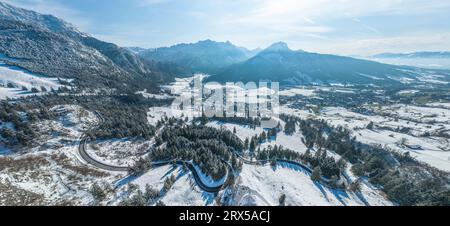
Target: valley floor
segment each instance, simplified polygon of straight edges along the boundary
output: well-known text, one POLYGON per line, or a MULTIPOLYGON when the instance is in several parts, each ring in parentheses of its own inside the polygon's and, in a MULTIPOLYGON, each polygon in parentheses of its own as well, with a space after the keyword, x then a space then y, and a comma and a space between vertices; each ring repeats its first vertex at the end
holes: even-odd
MULTIPOLYGON (((381 190, 363 179, 360 192, 352 192, 342 189, 333 189, 319 182, 312 182, 310 173, 293 165, 281 162, 275 166, 250 164, 244 163, 234 185, 216 194, 205 192, 195 182, 192 172, 178 165, 167 165, 154 168, 140 176, 132 176, 125 172, 116 172, 101 170, 85 162, 78 152, 81 137, 85 131, 100 122, 98 116, 77 105, 64 105, 53 107, 51 111, 66 112, 56 120, 41 121, 38 126, 42 135, 38 146, 23 153, 14 152, 0 145, 0 205, 121 205, 124 200, 131 197, 138 191, 146 192, 146 187, 150 187, 159 193, 158 199, 152 201, 153 204, 200 206, 223 205, 279 205, 280 196, 285 195, 285 204, 296 206, 344 206, 367 205, 378 206, 393 205, 381 190), (100 186, 104 192, 100 199, 93 190, 92 184, 100 186), (164 189, 166 180, 172 177, 176 178, 169 190, 164 189)), ((369 116, 353 112, 342 107, 324 107, 319 112, 282 106, 283 113, 303 118, 313 118, 322 119, 333 125, 339 125, 350 129, 358 141, 371 145, 379 145, 403 152, 408 152, 415 158, 443 171, 450 172, 450 148, 448 139, 436 136, 440 132, 449 134, 450 128, 450 103, 433 103, 426 106, 398 105, 380 107, 376 109, 377 114, 369 116), (375 125, 372 129, 367 127, 371 122, 375 125)), ((156 145, 154 139, 121 138, 117 139, 91 141, 87 146, 87 151, 93 158, 104 163, 117 166, 131 166, 156 145)), ((307 148, 302 141, 303 136, 300 130, 290 135, 280 132, 276 137, 257 146, 262 149, 270 146, 279 145, 299 153, 305 153, 307 148)), ((252 128, 247 125, 209 121, 206 126, 234 132, 243 141, 268 130, 258 127, 252 128)), ((155 125, 164 117, 187 118, 189 123, 194 117, 186 112, 174 110, 169 106, 149 108, 147 118, 149 124, 155 125)), ((305 88, 282 91, 283 95, 302 95, 313 97, 315 91, 305 88)), ((170 88, 179 94, 184 93, 189 80, 178 80, 170 88)), ((350 180, 357 180, 348 165, 346 173, 350 180)), ((340 156, 331 150, 327 150, 328 155, 338 160, 340 156)), ((209 178, 212 187, 225 181, 214 181, 209 178)), ((283 128, 286 123, 278 118, 283 128)), ((11 126, 4 122, 1 127, 11 126)), ((201 175, 207 181, 207 176, 201 175)))

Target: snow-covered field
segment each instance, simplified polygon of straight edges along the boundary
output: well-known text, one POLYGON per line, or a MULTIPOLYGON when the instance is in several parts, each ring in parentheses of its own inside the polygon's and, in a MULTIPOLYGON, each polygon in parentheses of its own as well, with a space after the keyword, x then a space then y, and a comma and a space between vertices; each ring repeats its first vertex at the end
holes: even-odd
MULTIPOLYGON (((307 149, 305 145, 302 143, 301 138, 303 137, 299 131, 291 135, 287 135, 282 132, 277 135, 276 139, 269 139, 271 140, 260 145, 261 149, 263 149, 269 146, 280 145, 291 150, 296 151, 300 153, 304 153, 307 149)), ((254 129, 246 125, 235 124, 231 123, 225 123, 214 121, 208 123, 207 126, 213 127, 218 129, 222 127, 230 131, 234 131, 236 128, 236 135, 244 142, 246 138, 250 140, 253 136, 257 135, 259 136, 264 131, 269 132, 260 127, 257 127, 254 129)), ((282 121, 281 126, 285 125, 282 121)))
POLYGON ((157 123, 157 122, 166 117, 169 118, 173 117, 183 119, 188 118, 188 121, 190 121, 195 117, 197 117, 201 115, 201 111, 194 110, 193 108, 190 108, 190 110, 181 110, 178 108, 174 106, 170 106, 166 107, 150 107, 147 113, 147 119, 150 125, 154 125, 154 127, 157 123))
POLYGON ((441 140, 434 138, 428 138, 416 137, 401 133, 383 130, 371 130, 366 129, 358 131, 355 135, 358 141, 364 143, 378 145, 378 144, 385 145, 390 148, 402 152, 408 152, 419 160, 422 161, 442 170, 450 172, 450 155, 449 144, 447 140, 441 140), (400 145, 401 140, 406 141, 406 145, 400 145), (410 148, 416 146, 421 148, 410 148), (443 148, 447 148, 447 150, 443 150, 443 148))
MULTIPOLYGON (((235 201, 237 205, 258 205, 269 206, 279 205, 279 199, 282 194, 286 194, 286 205, 299 206, 342 206, 340 205, 351 206, 364 205, 364 202, 360 200, 356 194, 339 190, 330 189, 312 181, 309 174, 301 169, 287 165, 272 167, 269 165, 262 166, 244 165, 243 169, 238 180, 238 185, 246 188, 235 201)), ((369 190, 371 199, 367 199, 371 205, 388 204, 389 202, 384 199, 379 193, 369 190)))
POLYGON ((335 126, 342 126, 351 130, 358 141, 368 144, 387 146, 392 149, 402 152, 410 152, 411 156, 415 157, 419 160, 445 171, 450 171, 450 143, 449 139, 441 137, 436 137, 435 134, 441 131, 450 131, 450 110, 439 106, 441 104, 431 107, 422 107, 407 105, 402 105, 384 106, 378 111, 389 115, 387 116, 375 115, 371 116, 359 114, 340 107, 330 107, 324 108, 318 116, 305 111, 283 108, 283 112, 305 118, 310 117, 322 119, 335 126), (375 128, 371 130, 366 128, 370 122, 374 122, 375 128), (404 128, 409 132, 401 132, 404 128), (404 141, 405 145, 399 144, 404 141))
POLYGON ((114 139, 110 140, 99 140, 92 142, 87 145, 87 153, 95 159, 107 164, 118 166, 131 166, 135 162, 141 157, 146 154, 153 143, 152 141, 147 141, 139 139, 114 139))
POLYGON ((59 111, 65 114, 56 120, 48 120, 40 122, 36 127, 41 128, 40 134, 43 134, 38 141, 39 145, 29 150, 25 154, 21 153, 12 153, 6 156, 0 156, 1 167, 5 167, 0 172, 0 188, 6 186, 9 193, 1 191, 0 194, 6 194, 11 193, 17 197, 14 199, 0 195, 0 203, 12 205, 90 205, 93 201, 93 197, 89 191, 92 185, 97 182, 101 182, 112 183, 123 176, 122 174, 103 171, 86 165, 78 154, 78 148, 79 138, 84 130, 93 124, 97 121, 93 113, 87 111, 76 105, 67 105, 51 108, 55 112, 59 111))
POLYGON ((435 103, 428 103, 427 106, 434 107, 438 107, 446 109, 450 109, 450 103, 441 103, 437 102, 435 103))
POLYGON ((136 92, 136 94, 140 94, 144 97, 147 98, 162 99, 166 99, 170 98, 170 96, 166 94, 156 94, 148 93, 147 90, 142 90, 144 91, 140 91, 136 92))
MULTIPOLYGON (((20 191, 21 198, 31 204, 90 205, 95 204, 95 200, 90 190, 93 183, 104 183, 116 188, 111 190, 100 204, 115 205, 119 204, 130 186, 135 185, 144 192, 146 184, 159 191, 161 196, 158 200, 168 205, 207 206, 218 205, 215 195, 203 191, 197 186, 190 171, 183 171, 182 167, 169 165, 155 168, 138 177, 127 177, 126 173, 107 172, 88 165, 77 152, 80 138, 86 129, 96 125, 99 121, 95 114, 75 105, 64 105, 51 108, 52 111, 62 113, 58 119, 39 122, 41 137, 36 141, 40 144, 23 154, 17 154, 8 149, 0 147, 0 203, 14 203, 14 199, 8 198, 5 191, 20 191), (164 181, 172 175, 177 179, 169 191, 163 191, 164 181)), ((376 115, 363 115, 341 107, 324 107, 317 113, 282 106, 280 112, 304 118, 324 119, 333 126, 343 126, 349 129, 359 142, 369 144, 382 145, 401 152, 410 152, 411 156, 440 169, 450 172, 450 144, 449 140, 437 134, 450 132, 450 103, 434 103, 426 106, 396 105, 375 108, 376 115), (371 121, 375 125, 372 129, 367 128, 371 121)), ((392 205, 379 190, 363 179, 360 193, 354 193, 349 191, 332 189, 311 180, 309 173, 297 167, 287 164, 280 164, 275 167, 268 165, 254 165, 244 164, 242 171, 238 175, 235 186, 229 189, 233 190, 232 205, 279 205, 280 195, 286 195, 286 205, 301 206, 332 206, 385 205, 392 205)), ((87 146, 89 154, 97 160, 112 165, 129 166, 142 156, 147 154, 154 140, 122 139, 92 141, 87 146)), ((155 125, 162 117, 188 118, 188 122, 199 115, 199 111, 187 110, 169 106, 149 108, 147 115, 148 124, 155 125)), ((269 146, 279 145, 302 154, 307 150, 302 141, 303 135, 298 129, 292 136, 281 132, 275 138, 258 145, 262 149, 269 146)), ((243 141, 266 131, 261 127, 252 128, 246 125, 210 121, 207 126, 235 131, 237 136, 243 141)), ((168 98, 176 96, 187 96, 192 78, 178 79, 170 86, 162 87, 171 91, 172 95, 151 96, 144 91, 139 93, 150 98, 168 98)), ((303 88, 299 87, 281 91, 281 95, 290 96, 301 95, 312 98, 317 90, 322 90, 351 93, 353 91, 344 87, 334 88, 303 88)), ((31 80, 23 71, 19 79, 14 80, 22 85, 39 86, 47 85, 51 88, 57 88, 57 80, 31 80)), ((200 172, 202 180, 211 186, 221 185, 226 178, 215 182, 200 172)), ((4 96, 15 94, 11 88, 0 87, 0 93, 13 92, 4 96)), ((348 166, 346 174, 353 180, 357 179, 348 166)), ((339 155, 329 150, 329 155, 339 159, 339 155)), ((3 122, 2 127, 12 126, 3 122)), ((281 127, 286 124, 280 120, 281 127)), ((0 83, 2 78, 0 69, 0 83)), ((220 191, 219 196, 225 194, 220 191)))
MULTIPOLYGON (((318 115, 309 111, 292 109, 282 105, 280 112, 294 115, 304 118, 314 118, 323 119, 332 125, 346 127, 351 130, 359 141, 369 144, 386 145, 394 150, 403 151, 409 151, 411 155, 424 162, 443 170, 450 171, 450 153, 448 149, 449 140, 433 137, 424 137, 423 135, 431 131, 438 131, 448 128, 450 111, 444 103, 425 107, 398 105, 382 107, 379 111, 385 116, 377 115, 368 116, 352 112, 344 108, 323 108, 318 115), (409 128, 409 133, 393 132, 398 128, 409 128), (371 121, 376 125, 374 130, 365 129, 371 121), (419 145, 424 150, 413 150, 409 147, 415 147, 419 145), (402 140, 406 140, 407 146, 398 144, 402 140)), ((280 194, 287 194, 287 205, 363 205, 367 203, 371 205, 392 205, 380 192, 365 180, 361 187, 361 195, 349 194, 342 191, 336 191, 314 184, 306 173, 290 167, 278 167, 274 169, 269 166, 259 166, 245 165, 239 177, 239 186, 240 200, 235 200, 235 204, 242 205, 254 204, 259 205, 277 205, 280 194)), ((276 144, 301 153, 305 152, 307 147, 301 142, 302 135, 299 131, 291 135, 287 135, 281 132, 276 139, 260 144, 261 148, 276 144)), ((236 130, 236 135, 243 140, 248 139, 255 135, 260 135, 264 130, 259 127, 253 129, 245 125, 212 121, 207 124, 208 126, 227 129, 231 131, 236 130)), ((314 91, 319 90, 352 93, 354 90, 341 88, 328 88, 313 89, 300 87, 281 91, 279 95, 291 96, 300 95, 311 97, 315 95, 314 91)), ((173 110, 163 109, 158 109, 160 113, 150 110, 156 115, 166 115, 169 110, 173 116, 173 110)), ((178 111, 176 115, 182 115, 178 111)), ((330 152, 332 156, 337 154, 330 152)))
POLYGON ((301 95, 306 97, 310 97, 316 94, 314 89, 300 88, 292 88, 285 90, 279 92, 280 96, 290 96, 301 95))
POLYGON ((236 135, 243 141, 245 141, 245 139, 250 139, 254 136, 256 135, 260 135, 264 130, 260 127, 255 127, 257 128, 253 129, 246 125, 242 125, 230 123, 224 123, 215 121, 207 123, 209 124, 206 125, 212 127, 219 129, 223 127, 231 131, 233 131, 235 127, 236 129, 236 135))
POLYGON ((0 61, 0 99, 13 98, 26 95, 31 95, 31 89, 34 88, 38 89, 40 92, 50 92, 52 90, 57 90, 62 85, 58 83, 58 78, 53 78, 43 77, 38 75, 32 74, 22 69, 16 67, 12 67, 5 64, 0 61), (43 86, 46 89, 43 91, 42 89, 43 86), (26 90, 23 89, 26 88, 26 90))
POLYGON ((450 123, 450 109, 441 108, 437 107, 423 107, 408 105, 393 105, 389 106, 383 107, 381 111, 387 112, 397 116, 402 119, 405 119, 411 121, 419 121, 423 123, 437 122, 442 123, 450 123))
POLYGON ((190 171, 185 172, 179 167, 174 168, 171 164, 166 166, 160 167, 153 169, 145 174, 134 180, 130 183, 138 185, 141 190, 144 190, 147 184, 160 191, 163 195, 159 200, 167 205, 174 206, 197 206, 214 205, 215 202, 213 194, 207 193, 200 190, 195 183, 190 171), (170 190, 166 194, 162 191, 164 180, 174 174, 176 181, 170 190))

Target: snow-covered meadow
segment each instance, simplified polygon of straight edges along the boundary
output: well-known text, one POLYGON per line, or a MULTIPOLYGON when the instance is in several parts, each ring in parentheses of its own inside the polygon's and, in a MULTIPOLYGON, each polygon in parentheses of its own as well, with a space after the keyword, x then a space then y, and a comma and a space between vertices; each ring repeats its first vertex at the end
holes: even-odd
POLYGON ((95 183, 112 183, 124 176, 124 174, 104 171, 90 166, 82 160, 78 153, 79 140, 83 132, 98 121, 94 114, 76 105, 62 105, 51 108, 51 111, 62 113, 62 116, 54 120, 47 120, 40 122, 36 126, 42 130, 40 131, 41 137, 36 142, 39 144, 25 153, 21 152, 10 152, 8 155, 0 154, 0 160, 4 168, 0 170, 0 187, 7 187, 9 193, 0 192, 3 196, 0 195, 0 203, 15 205, 93 205, 94 199, 90 192, 91 186, 95 183), (12 199, 6 195, 10 193, 16 196, 16 199, 12 199))
POLYGON ((363 200, 354 193, 346 191, 331 189, 312 181, 309 174, 303 170, 287 164, 283 164, 275 167, 268 165, 262 166, 244 165, 243 169, 238 181, 238 185, 247 188, 235 201, 239 205, 251 205, 274 206, 279 205, 279 199, 282 194, 286 195, 286 205, 299 206, 358 206, 367 204, 374 205, 392 205, 380 193, 379 191, 365 188, 362 193, 363 200))
MULTIPOLYGON (((232 198, 228 204, 237 205, 278 205, 281 194, 286 196, 286 205, 301 206, 325 206, 392 205, 381 191, 362 178, 361 191, 357 193, 341 189, 333 189, 322 184, 312 181, 308 172, 295 166, 284 163, 280 163, 274 167, 268 164, 263 165, 243 164, 242 170, 236 174, 236 184, 232 187, 220 192, 217 197, 213 194, 202 191, 195 181, 191 172, 179 166, 168 165, 154 168, 139 177, 130 177, 126 171, 121 173, 105 171, 89 165, 78 153, 80 138, 87 129, 97 125, 99 121, 95 114, 76 105, 63 105, 54 107, 51 111, 62 113, 57 120, 42 121, 37 126, 41 129, 42 137, 37 141, 39 145, 20 155, 0 146, 0 160, 5 162, 11 168, 0 172, 0 190, 16 190, 32 204, 100 205, 118 205, 125 198, 129 188, 135 185, 144 192, 146 184, 161 192, 158 200, 167 205, 198 206, 219 205, 218 198, 232 198), (102 202, 97 203, 90 190, 93 183, 102 183, 113 187, 102 202), (177 179, 168 191, 163 191, 164 181, 172 175, 177 179), (29 166, 23 163, 34 162, 29 166)), ((450 103, 433 103, 425 106, 399 105, 383 106, 373 109, 376 114, 368 115, 353 112, 342 107, 323 107, 319 112, 315 112, 282 106, 280 112, 303 118, 322 119, 335 126, 343 126, 349 129, 356 140, 366 144, 381 145, 400 152, 407 152, 419 160, 444 171, 450 172, 450 153, 449 140, 436 135, 440 133, 450 133, 450 103), (367 128, 372 121, 374 128, 367 128)), ((121 166, 130 166, 141 157, 146 155, 154 144, 154 139, 146 140, 125 138, 121 139, 88 141, 87 151, 92 158, 107 164, 121 166)), ((164 117, 188 118, 188 124, 195 117, 200 115, 200 111, 191 108, 183 109, 171 106, 161 106, 148 109, 147 118, 149 124, 154 125, 164 117)), ((303 135, 297 126, 297 131, 289 136, 281 130, 275 138, 257 145, 262 149, 275 144, 302 154, 308 149, 302 141, 303 135)), ((246 124, 228 123, 211 120, 206 125, 211 127, 233 131, 243 141, 268 130, 257 125, 254 129, 246 124)), ((170 98, 189 95, 192 79, 178 79, 171 86, 163 87, 172 93, 156 96, 145 91, 138 93, 150 98, 170 98)), ((281 95, 290 96, 301 95, 307 97, 314 97, 317 91, 327 89, 299 87, 281 91, 281 95)), ((197 167, 201 179, 206 185, 215 186, 224 183, 225 177, 217 182, 208 177, 197 167)), ((347 92, 354 92, 350 89, 332 87, 328 91, 347 92)), ((346 174, 353 181, 358 178, 352 174, 349 164, 346 174)), ((341 156, 328 149, 328 154, 337 160, 341 156)), ((0 194, 0 203, 13 202, 0 194)), ((282 128, 286 123, 277 118, 282 128)), ((3 127, 12 126, 4 122, 3 127)))
POLYGON ((58 78, 53 78, 43 77, 29 72, 20 68, 6 65, 6 64, 0 61, 0 99, 13 98, 29 95, 36 95, 31 90, 34 88, 43 93, 48 92, 52 90, 58 90, 62 85, 59 83, 58 78))
POLYGON ((429 107, 423 107, 407 105, 399 105, 385 106, 380 109, 376 109, 379 115, 365 115, 353 112, 341 107, 329 107, 322 109, 319 115, 314 114, 303 110, 290 109, 284 106, 282 111, 288 114, 306 118, 308 117, 315 118, 324 119, 330 124, 336 126, 342 126, 350 130, 359 142, 374 145, 382 145, 401 152, 408 152, 414 157, 421 161, 444 171, 450 171, 450 140, 443 137, 437 137, 436 135, 441 132, 449 134, 450 128, 450 112, 445 103, 439 103, 429 107), (371 122, 375 125, 373 129, 366 129, 371 122))

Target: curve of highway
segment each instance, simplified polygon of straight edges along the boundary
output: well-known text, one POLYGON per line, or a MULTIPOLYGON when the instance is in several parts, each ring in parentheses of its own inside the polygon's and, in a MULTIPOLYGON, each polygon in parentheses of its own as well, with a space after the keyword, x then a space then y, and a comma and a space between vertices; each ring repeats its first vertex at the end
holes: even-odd
POLYGON ((87 142, 88 138, 84 135, 83 135, 80 141, 79 146, 79 153, 82 158, 89 164, 101 169, 109 171, 126 172, 127 172, 131 169, 128 167, 110 165, 97 160, 87 153, 86 149, 87 145, 87 142))
MULTIPOLYGON (((152 167, 155 168, 160 167, 174 163, 178 165, 186 165, 191 172, 197 185, 204 191, 212 193, 216 193, 227 187, 226 185, 231 179, 231 174, 234 174, 234 170, 232 166, 226 161, 222 160, 227 166, 227 170, 226 175, 227 178, 223 184, 216 186, 210 186, 203 182, 201 178, 199 173, 192 163, 187 161, 175 160, 159 162, 152 162, 152 167)), ((81 138, 79 146, 79 153, 82 158, 88 163, 96 167, 107 171, 128 172, 130 171, 130 167, 126 166, 116 166, 104 163, 97 160, 87 153, 87 145, 88 137, 84 135, 81 138)), ((293 161, 281 159, 276 159, 276 162, 283 163, 287 163, 301 168, 307 172, 312 174, 312 169, 305 165, 301 163, 293 161)), ((256 165, 264 164, 269 161, 263 160, 249 160, 239 154, 235 152, 238 158, 243 162, 247 164, 256 165)), ((95 111, 94 112, 101 122, 105 121, 102 115, 95 111)), ((325 178, 321 178, 326 182, 329 181, 325 178)), ((347 177, 344 178, 348 181, 347 177)), ((97 127, 100 125, 98 123, 97 127)))
MULTIPOLYGON (((223 185, 226 185, 230 181, 231 175, 234 171, 229 163, 225 161, 222 161, 227 164, 227 169, 226 176, 227 178, 223 184, 216 186, 210 186, 203 182, 200 176, 200 174, 191 162, 178 160, 170 160, 172 161, 156 162, 152 162, 152 167, 155 168, 164 166, 169 165, 174 163, 178 165, 186 165, 189 170, 191 171, 195 181, 199 188, 206 192, 215 193, 220 191, 227 187, 223 185)), ((97 160, 87 153, 87 146, 88 138, 86 135, 82 135, 79 144, 79 153, 83 160, 89 164, 101 169, 108 171, 125 172, 130 172, 130 167, 126 166, 116 166, 108 164, 102 162, 97 160)), ((94 112, 102 123, 104 120, 102 116, 98 112, 94 112)), ((91 128, 95 130, 95 127, 91 128)))

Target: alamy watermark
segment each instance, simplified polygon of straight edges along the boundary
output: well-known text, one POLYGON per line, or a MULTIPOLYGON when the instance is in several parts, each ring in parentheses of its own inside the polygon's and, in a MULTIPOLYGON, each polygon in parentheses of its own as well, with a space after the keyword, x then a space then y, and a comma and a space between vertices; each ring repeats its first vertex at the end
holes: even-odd
POLYGON ((195 76, 190 84, 189 89, 183 93, 172 103, 172 111, 178 111, 182 110, 185 114, 196 117, 220 118, 225 117, 230 118, 234 117, 257 118, 261 118, 261 125, 265 128, 272 128, 276 127, 278 122, 274 119, 278 118, 279 112, 279 82, 249 82, 245 83, 241 82, 231 83, 229 82, 224 85, 216 82, 211 82, 203 84, 201 76, 195 76))

